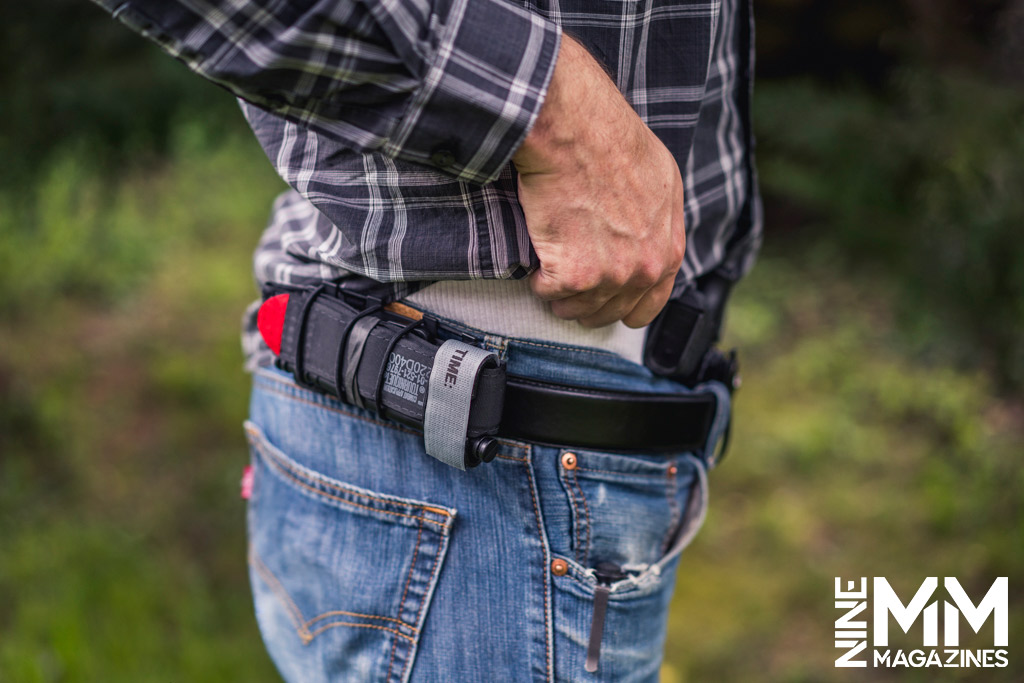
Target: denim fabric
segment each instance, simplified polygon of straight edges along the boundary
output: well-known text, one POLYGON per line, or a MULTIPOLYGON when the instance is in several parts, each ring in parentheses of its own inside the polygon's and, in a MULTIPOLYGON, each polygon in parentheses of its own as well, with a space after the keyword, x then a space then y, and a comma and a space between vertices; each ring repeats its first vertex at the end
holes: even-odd
MULTIPOLYGON (((721 398, 710 442, 702 452, 665 455, 625 455, 504 441, 495 461, 462 473, 424 454, 421 433, 296 386, 288 374, 266 367, 256 372, 247 432, 252 451, 254 482, 248 513, 251 579, 258 622, 269 652, 287 681, 429 682, 522 681, 657 681, 664 646, 667 616, 679 555, 702 523, 707 503, 706 458, 728 422, 729 395, 721 384, 706 385, 721 398), (599 561, 620 565, 629 577, 612 584, 597 674, 584 670, 599 561), (561 458, 569 449, 576 454, 578 466, 566 469, 561 458), (553 560, 562 559, 569 570, 559 577, 551 569, 553 560)), ((616 355, 591 349, 487 336, 480 345, 499 351, 512 374, 595 387, 673 393, 690 391, 616 355)))

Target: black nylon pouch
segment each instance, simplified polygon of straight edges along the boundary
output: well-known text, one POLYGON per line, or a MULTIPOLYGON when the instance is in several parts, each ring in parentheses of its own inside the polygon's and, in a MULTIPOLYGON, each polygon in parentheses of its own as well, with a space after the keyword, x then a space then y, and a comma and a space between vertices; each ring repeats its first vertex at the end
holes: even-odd
MULTIPOLYGON (((289 296, 277 366, 294 375, 298 383, 350 403, 361 404, 383 416, 422 430, 431 369, 441 342, 434 336, 432 320, 426 319, 418 326, 414 320, 384 309, 362 315, 360 319, 374 318, 375 324, 365 338, 355 374, 358 398, 347 396, 344 388, 345 362, 353 339, 351 322, 373 304, 374 299, 366 299, 361 303, 335 294, 333 289, 287 289, 289 296)), ((502 365, 482 368, 477 379, 467 432, 468 438, 496 434, 501 419, 505 386, 505 371, 502 365)))

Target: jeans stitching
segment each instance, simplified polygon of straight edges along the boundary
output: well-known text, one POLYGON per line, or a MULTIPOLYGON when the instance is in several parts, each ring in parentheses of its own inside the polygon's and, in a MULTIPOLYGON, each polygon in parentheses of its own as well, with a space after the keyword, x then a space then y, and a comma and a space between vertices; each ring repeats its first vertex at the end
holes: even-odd
MULTIPOLYGON (((288 463, 282 462, 273 454, 267 451, 260 442, 254 439, 250 439, 251 445, 276 469, 296 484, 308 490, 318 496, 373 512, 424 521, 441 527, 446 534, 447 523, 420 516, 389 510, 374 508, 341 498, 319 490, 305 483, 300 477, 304 477, 303 473, 295 471, 288 463)), ((392 501, 367 495, 318 478, 316 482, 342 492, 371 500, 384 505, 394 505, 392 501)), ((402 503, 411 507, 442 514, 450 519, 450 514, 442 510, 409 503, 402 503)))
POLYGON ((582 503, 585 517, 585 528, 586 534, 585 539, 585 543, 582 548, 582 557, 581 564, 585 564, 589 555, 589 551, 591 542, 591 523, 589 509, 585 494, 581 486, 574 470, 573 473, 573 480, 580 494, 580 499, 582 503))
POLYGON ((579 516, 579 511, 576 502, 576 495, 572 485, 569 481, 569 472, 563 469, 561 479, 568 496, 572 512, 572 522, 574 529, 573 537, 574 539, 574 557, 577 562, 581 562, 580 557, 579 516))
POLYGON ((516 344, 570 351, 574 353, 578 352, 615 358, 622 358, 619 355, 613 352, 570 345, 552 344, 516 338, 510 338, 509 340, 516 344))
POLYGON ((314 639, 315 637, 332 628, 343 626, 377 629, 386 631, 414 643, 415 639, 394 629, 379 625, 369 624, 362 624, 350 622, 339 622, 330 622, 310 633, 310 640, 314 639))
MULTIPOLYGON (((254 382, 265 384, 260 389, 319 408, 323 408, 342 415, 387 428, 416 436, 421 436, 421 432, 411 430, 400 425, 356 414, 350 411, 336 407, 327 402, 334 400, 305 390, 292 383, 272 375, 261 373, 254 376, 254 382), (268 382, 274 382, 284 388, 278 388, 265 385, 268 382), (309 398, 304 395, 308 394, 309 398)), ((510 441, 499 439, 501 443, 523 452, 527 450, 526 446, 510 441)), ((499 454, 498 458, 523 462, 526 458, 520 458, 499 454)))
POLYGON ((350 411, 338 408, 322 400, 313 400, 305 396, 320 397, 313 392, 306 392, 300 389, 295 385, 276 378, 264 375, 256 378, 258 383, 269 382, 274 382, 284 387, 288 390, 262 385, 262 390, 278 394, 290 399, 328 410, 356 419, 390 429, 418 436, 420 432, 414 431, 397 424, 356 414, 350 411))
POLYGON ((526 455, 529 451, 529 446, 518 442, 498 438, 499 442, 524 454, 523 457, 518 457, 502 454, 498 454, 497 457, 501 459, 510 460, 518 462, 526 462, 526 455))
POLYGON ((548 636, 550 603, 549 588, 550 579, 549 570, 550 554, 545 540, 538 503, 529 461, 524 459, 524 469, 531 496, 543 558, 544 588, 545 659, 546 665, 546 673, 548 680, 552 680, 552 667, 550 645, 548 636))
MULTIPOLYGON (((428 580, 428 586, 433 584, 435 575, 437 571, 440 561, 441 552, 444 545, 443 539, 439 538, 437 544, 437 550, 435 554, 432 568, 430 576, 428 580)), ((417 611, 416 622, 419 625, 421 616, 426 600, 422 600, 417 611)), ((410 658, 407 657, 405 664, 403 666, 401 675, 399 680, 404 680, 410 658)))
POLYGON ((670 522, 661 549, 661 555, 667 554, 673 533, 679 520, 680 511, 676 499, 678 491, 676 475, 670 469, 667 473, 666 490, 670 512, 670 522))
POLYGON ((585 470, 585 471, 602 473, 614 475, 621 477, 664 477, 664 472, 651 473, 637 472, 624 472, 587 467, 577 466, 577 470, 585 470))
POLYGON ((686 508, 681 511, 681 518, 680 536, 672 547, 667 548, 666 555, 651 567, 657 567, 658 571, 687 548, 696 536, 705 521, 709 494, 706 470, 702 461, 695 456, 687 456, 695 474, 690 486, 690 492, 686 508), (701 495, 700 504, 693 510, 694 516, 687 515, 694 495, 701 495))
POLYGON ((292 620, 297 632, 305 646, 313 639, 307 628, 304 616, 276 577, 266 566, 259 557, 254 548, 250 547, 250 562, 257 572, 283 604, 292 620))
MULTIPOLYGON (((254 548, 250 547, 250 563, 284 605, 288 611, 298 633, 305 645, 324 629, 311 632, 308 627, 317 622, 332 616, 350 616, 360 618, 384 620, 394 622, 411 630, 414 634, 418 634, 419 629, 397 618, 365 614, 342 610, 333 610, 325 612, 307 621, 289 593, 273 572, 263 562, 254 548)), ((393 629, 386 629, 408 638, 412 637, 393 629)), ((347 624, 347 622, 333 622, 337 624, 347 624)))
MULTIPOLYGON (((404 603, 407 596, 408 590, 414 570, 422 537, 423 525, 419 523, 416 543, 409 570, 398 609, 399 618, 403 615, 404 603)), ((394 656, 397 645, 397 640, 392 642, 392 645, 386 677, 390 679, 394 656)))
POLYGON ((421 523, 418 527, 417 539, 410 567, 409 573, 405 584, 398 612, 401 618, 403 611, 404 604, 416 563, 421 542, 423 529, 422 524, 421 523))
POLYGON ((391 617, 364 614, 343 610, 332 610, 323 613, 306 622, 307 626, 311 625, 328 617, 341 615, 346 616, 351 616, 370 619, 376 619, 394 622, 409 629, 415 634, 418 630, 416 627, 410 625, 402 620, 391 617))
MULTIPOLYGON (((253 549, 250 557, 257 572, 264 580, 275 594, 284 604, 303 644, 307 645, 317 636, 330 628, 341 626, 345 626, 380 629, 394 634, 411 641, 415 642, 414 638, 402 633, 395 629, 373 624, 361 624, 350 622, 332 622, 310 632, 307 626, 326 616, 336 614, 348 614, 352 616, 362 616, 355 613, 348 613, 337 611, 319 616, 308 622, 304 618, 301 612, 292 600, 290 596, 274 575, 259 558, 253 549)), ((369 618, 389 619, 386 617, 380 617, 365 615, 369 618)))
MULTIPOLYGON (((284 389, 268 386, 261 386, 262 390, 277 394, 289 399, 299 401, 315 407, 321 408, 376 425, 420 437, 420 432, 408 429, 400 425, 359 415, 343 409, 335 407, 321 400, 323 398, 313 392, 306 392, 296 385, 270 375, 260 374, 253 379, 259 382, 273 382, 281 385, 284 389), (311 400, 301 394, 307 393, 318 400, 311 400)), ((499 439, 501 443, 521 451, 525 451, 526 447, 515 442, 499 439)), ((525 459, 499 454, 498 458, 522 462, 525 459)))
POLYGON ((318 490, 300 480, 298 477, 285 470, 288 466, 284 463, 280 463, 272 456, 268 455, 273 461, 271 465, 285 476, 296 484, 320 497, 327 498, 338 502, 344 504, 374 512, 424 521, 440 526, 444 528, 444 523, 433 520, 423 517, 387 510, 382 510, 357 503, 318 490))

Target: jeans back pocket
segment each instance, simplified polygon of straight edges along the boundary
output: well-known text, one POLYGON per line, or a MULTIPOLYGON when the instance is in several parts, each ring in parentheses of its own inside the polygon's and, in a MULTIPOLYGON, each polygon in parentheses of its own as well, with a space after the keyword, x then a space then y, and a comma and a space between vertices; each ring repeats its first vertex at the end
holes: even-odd
POLYGON ((250 422, 245 425, 253 457, 254 484, 249 506, 250 568, 257 618, 269 651, 283 676, 290 681, 350 680, 399 682, 408 680, 420 634, 448 545, 455 509, 373 492, 335 480, 302 466, 268 441, 260 428, 250 422))

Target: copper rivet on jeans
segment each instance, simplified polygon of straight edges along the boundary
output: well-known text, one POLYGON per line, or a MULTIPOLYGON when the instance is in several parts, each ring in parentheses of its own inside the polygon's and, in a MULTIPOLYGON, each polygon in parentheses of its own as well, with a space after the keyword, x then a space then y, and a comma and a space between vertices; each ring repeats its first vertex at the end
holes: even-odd
POLYGON ((559 576, 564 576, 568 571, 568 565, 566 561, 562 559, 554 559, 551 564, 551 570, 554 575, 559 576))
POLYGON ((577 465, 577 457, 574 453, 570 452, 565 452, 561 457, 561 463, 564 468, 568 470, 572 470, 576 469, 577 465))
POLYGON ((678 470, 676 465, 671 465, 668 469, 668 473, 670 476, 674 476, 677 474, 678 470))

